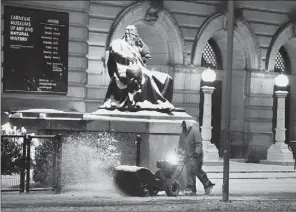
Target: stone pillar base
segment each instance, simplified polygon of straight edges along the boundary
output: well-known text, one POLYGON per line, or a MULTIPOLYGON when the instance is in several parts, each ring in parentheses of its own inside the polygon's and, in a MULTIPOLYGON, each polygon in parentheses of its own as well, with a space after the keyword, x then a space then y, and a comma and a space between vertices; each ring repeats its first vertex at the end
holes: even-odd
POLYGON ((271 146, 268 150, 267 157, 267 161, 271 161, 286 162, 294 161, 293 158, 292 152, 288 149, 288 145, 287 145, 283 142, 276 142, 275 144, 271 145, 271 146))
POLYGON ((204 158, 204 162, 215 162, 219 161, 219 154, 218 150, 214 144, 213 144, 209 141, 203 141, 204 158))

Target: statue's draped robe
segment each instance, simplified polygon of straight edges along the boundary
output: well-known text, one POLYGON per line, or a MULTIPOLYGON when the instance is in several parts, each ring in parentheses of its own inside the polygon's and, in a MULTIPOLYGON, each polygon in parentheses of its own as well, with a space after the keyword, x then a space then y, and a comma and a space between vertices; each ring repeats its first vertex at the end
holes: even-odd
POLYGON ((141 88, 140 92, 134 93, 134 99, 136 103, 136 108, 149 109, 173 109, 174 107, 170 102, 172 101, 173 89, 173 83, 172 79, 168 74, 156 71, 149 70, 146 68, 140 52, 137 46, 133 46, 129 45, 124 39, 119 39, 112 42, 106 60, 106 67, 110 76, 111 80, 106 95, 104 103, 100 108, 115 108, 122 109, 127 108, 128 103, 129 99, 128 97, 129 91, 127 84, 126 86, 127 80, 125 74, 129 64, 125 59, 121 57, 122 53, 127 56, 136 57, 136 65, 141 68, 142 72, 142 77, 141 88), (117 53, 116 51, 122 51, 117 53))

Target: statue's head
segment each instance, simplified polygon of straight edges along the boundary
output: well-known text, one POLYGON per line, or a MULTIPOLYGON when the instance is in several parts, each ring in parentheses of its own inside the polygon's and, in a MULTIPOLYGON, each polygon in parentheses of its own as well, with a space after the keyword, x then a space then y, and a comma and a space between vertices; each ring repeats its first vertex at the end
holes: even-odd
POLYGON ((126 41, 127 42, 131 45, 134 45, 136 40, 138 36, 138 32, 136 27, 133 25, 128 25, 125 30, 125 34, 124 37, 126 41))

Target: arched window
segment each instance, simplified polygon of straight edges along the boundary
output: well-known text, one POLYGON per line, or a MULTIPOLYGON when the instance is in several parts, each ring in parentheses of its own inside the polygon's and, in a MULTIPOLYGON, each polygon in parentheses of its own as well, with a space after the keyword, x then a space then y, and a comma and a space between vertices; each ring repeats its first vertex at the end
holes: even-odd
POLYGON ((205 48, 203 49, 202 56, 201 66, 205 67, 209 67, 217 69, 222 69, 222 56, 219 47, 215 41, 213 40, 215 39, 210 39, 206 44, 205 48))
POLYGON ((290 64, 289 58, 287 53, 284 47, 282 46, 277 54, 275 61, 274 70, 276 72, 282 73, 289 74, 291 73, 290 64))

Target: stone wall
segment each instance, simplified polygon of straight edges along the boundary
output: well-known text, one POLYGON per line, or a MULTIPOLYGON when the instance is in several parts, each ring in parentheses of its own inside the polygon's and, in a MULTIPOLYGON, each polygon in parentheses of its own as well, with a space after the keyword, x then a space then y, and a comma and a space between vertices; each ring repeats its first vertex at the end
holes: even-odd
MULTIPOLYGON (((89 2, 85 1, 6 1, 2 1, 2 15, 4 11, 4 5, 7 5, 19 7, 32 8, 56 11, 65 12, 69 13, 69 40, 68 65, 69 69, 68 76, 68 91, 67 95, 48 95, 40 94, 42 95, 21 93, 2 93, 2 111, 32 108, 50 108, 66 110, 86 111, 86 108, 84 100, 86 95, 85 89, 86 77, 87 60, 86 55, 88 51, 88 46, 86 41, 88 37, 88 31, 87 27, 88 21, 88 8, 89 2)), ((4 23, 2 18, 1 31, 3 32, 4 23)), ((1 34, 2 40, 3 42, 3 34, 1 34)), ((3 53, 2 55, 2 62, 3 60, 3 53)))
POLYGON ((88 25, 89 35, 87 40, 88 46, 89 51, 87 56, 88 60, 88 64, 86 72, 87 78, 85 104, 86 102, 86 111, 90 112, 96 110, 101 103, 102 105, 105 95, 109 81, 109 75, 104 71, 103 62, 102 60, 104 56, 109 33, 112 29, 112 26, 115 21, 118 14, 128 6, 133 1, 90 1, 88 10, 89 12, 89 20, 88 25))
MULTIPOLYGON (((76 109, 81 112, 90 112, 95 110, 103 101, 109 80, 108 74, 104 72, 102 60, 106 49, 112 40, 122 36, 124 27, 129 24, 137 25, 140 35, 151 47, 153 59, 148 64, 149 68, 169 73, 174 78, 174 96, 173 103, 178 107, 182 107, 191 115, 198 118, 199 114, 200 90, 200 74, 205 69, 201 65, 201 59, 202 51, 207 41, 211 38, 215 40, 221 51, 223 62, 223 70, 217 70, 217 79, 223 81, 223 93, 221 109, 222 113, 222 132, 224 128, 224 115, 226 81, 227 32, 225 26, 227 18, 224 13, 225 1, 164 1, 165 10, 161 13, 157 22, 152 24, 147 24, 143 21, 145 12, 149 7, 148 2, 136 1, 47 1, 3 1, 4 5, 11 5, 70 12, 69 69, 69 91, 67 96, 55 96, 20 94, 2 94, 2 106, 3 110, 28 108, 33 107, 49 107, 64 110, 76 109)), ((280 47, 284 45, 289 54, 293 70, 295 66, 293 59, 296 54, 296 47, 291 40, 295 37, 294 24, 287 24, 290 20, 290 15, 296 6, 294 1, 236 1, 235 6, 242 17, 236 20, 234 39, 232 101, 232 108, 231 121, 234 140, 242 146, 258 145, 267 148, 273 142, 272 135, 272 119, 274 115, 272 111, 273 104, 272 97, 274 77, 273 68, 275 57, 280 47)), ((291 111, 293 111, 295 100, 295 74, 292 70, 291 81, 291 111)), ((294 126, 296 115, 291 113, 290 138, 295 140, 296 130, 294 126)))

